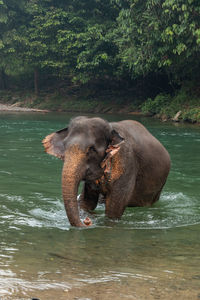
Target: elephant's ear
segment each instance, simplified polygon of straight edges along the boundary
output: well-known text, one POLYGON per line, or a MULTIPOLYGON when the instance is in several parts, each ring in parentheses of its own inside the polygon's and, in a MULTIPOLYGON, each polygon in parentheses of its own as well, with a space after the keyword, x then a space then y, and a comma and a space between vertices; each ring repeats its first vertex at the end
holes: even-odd
POLYGON ((121 146, 124 142, 124 138, 121 137, 119 133, 115 130, 112 130, 111 135, 111 140, 110 144, 109 144, 107 149, 106 152, 107 153, 109 154, 109 157, 113 157, 119 150, 121 146))
POLYGON ((124 142, 124 138, 120 136, 120 135, 117 131, 113 129, 111 132, 111 140, 110 145, 114 146, 115 147, 119 146, 124 142))
POLYGON ((121 156, 119 152, 121 146, 124 142, 124 140, 116 130, 112 130, 111 135, 111 141, 106 150, 107 155, 106 156, 103 161, 102 160, 101 166, 104 170, 104 175, 109 174, 109 179, 110 181, 114 181, 120 177, 123 173, 123 167, 121 161, 121 156))
POLYGON ((102 161, 101 166, 104 170, 104 173, 110 173, 111 171, 111 162, 112 158, 117 158, 117 155, 119 151, 121 146, 124 142, 124 138, 122 138, 118 132, 114 130, 112 130, 111 135, 111 141, 106 150, 107 155, 106 156, 104 160, 102 161))
POLYGON ((45 137, 42 142, 46 152, 49 154, 53 155, 61 159, 64 159, 65 148, 64 145, 64 140, 66 137, 68 133, 68 128, 64 128, 45 137))

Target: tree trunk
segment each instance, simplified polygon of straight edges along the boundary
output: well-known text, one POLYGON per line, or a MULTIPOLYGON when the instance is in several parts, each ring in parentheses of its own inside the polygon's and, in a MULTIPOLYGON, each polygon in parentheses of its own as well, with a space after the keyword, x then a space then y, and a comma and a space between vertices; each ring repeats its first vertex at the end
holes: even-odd
POLYGON ((34 71, 34 87, 35 95, 37 96, 39 93, 39 73, 37 68, 35 68, 34 71))
POLYGON ((4 69, 5 68, 1 68, 1 88, 3 89, 7 89, 7 85, 6 76, 4 69))

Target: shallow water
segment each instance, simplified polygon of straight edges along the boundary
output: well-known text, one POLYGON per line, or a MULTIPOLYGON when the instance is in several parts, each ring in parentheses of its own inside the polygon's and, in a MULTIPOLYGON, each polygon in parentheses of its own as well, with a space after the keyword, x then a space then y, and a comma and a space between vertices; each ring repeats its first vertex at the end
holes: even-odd
MULTIPOLYGON (((104 205, 97 206, 96 214, 92 215, 93 227, 86 229, 72 228, 67 220, 62 200, 60 183, 62 165, 61 161, 44 153, 41 141, 44 136, 55 130, 64 127, 74 115, 70 114, 0 113, 0 296, 0 300, 37 298, 42 299, 73 299, 86 300, 117 299, 200 299, 200 162, 199 158, 200 148, 200 128, 195 126, 163 123, 147 118, 138 118, 165 146, 171 155, 172 163, 172 169, 166 185, 159 201, 152 208, 128 208, 120 221, 112 223, 104 218, 104 205)), ((136 119, 130 116, 103 116, 109 120, 118 120, 126 118, 136 119)))

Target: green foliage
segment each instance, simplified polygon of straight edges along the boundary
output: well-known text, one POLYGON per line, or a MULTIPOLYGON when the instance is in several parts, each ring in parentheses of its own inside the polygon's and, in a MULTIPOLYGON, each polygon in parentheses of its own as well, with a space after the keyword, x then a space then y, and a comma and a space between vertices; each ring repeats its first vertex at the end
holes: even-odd
POLYGON ((196 72, 200 66, 196 58, 200 55, 200 50, 199 46, 200 42, 200 2, 191 0, 159 0, 155 1, 149 0, 145 1, 141 0, 133 0, 121 1, 117 0, 121 3, 121 10, 118 19, 118 26, 116 36, 116 40, 120 50, 120 57, 123 63, 129 67, 134 77, 141 74, 144 75, 152 71, 156 71, 161 70, 173 76, 174 80, 181 80, 187 76, 196 77, 196 72))
POLYGON ((98 1, 79 0, 75 1, 56 1, 50 0, 47 6, 47 2, 34 0, 28 3, 27 10, 31 18, 30 22, 21 29, 20 35, 23 35, 23 51, 22 56, 27 62, 42 68, 50 68, 54 74, 63 77, 67 75, 71 77, 74 81, 80 81, 85 83, 92 79, 108 75, 112 75, 115 69, 113 68, 116 63, 115 55, 116 47, 111 39, 110 31, 113 24, 113 19, 115 14, 115 9, 105 0, 100 2, 98 1))
MULTIPOLYGON (((124 88, 128 82, 136 86, 138 81, 142 82, 149 78, 149 82, 160 75, 168 81, 161 84, 163 93, 158 95, 154 100, 150 99, 142 105, 142 110, 153 114, 164 113, 168 116, 172 116, 177 110, 187 111, 187 100, 194 109, 198 104, 192 105, 195 97, 183 89, 173 97, 167 95, 173 91, 168 86, 180 86, 187 80, 194 81, 199 79, 200 59, 200 1, 192 0, 70 0, 0 0, 0 88, 7 88, 7 79, 15 74, 15 86, 19 84, 19 79, 35 75, 35 86, 38 86, 37 78, 45 74, 56 80, 65 79, 67 83, 75 82, 80 85, 98 81, 121 82, 124 88)), ((55 103, 54 107, 62 106, 62 100, 58 98, 53 99, 55 103)), ((158 92, 159 79, 153 83, 158 92)), ((82 103, 77 102, 73 108, 82 107, 82 103)), ((152 92, 148 96, 155 97, 156 93, 152 92)))
POLYGON ((24 20, 22 16, 24 7, 24 0, 1 0, 0 3, 0 69, 8 74, 16 73, 21 70, 22 62, 18 57, 16 46, 17 41, 16 34, 17 30, 24 20))
POLYGON ((196 123, 196 122, 200 123, 200 108, 191 108, 193 109, 189 109, 183 112, 182 117, 182 118, 184 121, 188 121, 192 123, 196 123))
POLYGON ((161 110, 168 106, 169 105, 170 97, 171 99, 170 95, 164 94, 158 94, 153 101, 150 97, 147 101, 142 104, 141 109, 143 113, 157 114, 161 112, 161 110))
POLYGON ((200 122, 200 98, 196 96, 193 91, 192 93, 193 87, 188 85, 184 85, 179 91, 178 90, 175 96, 171 97, 170 95, 164 94, 160 94, 156 96, 154 100, 150 99, 143 103, 141 107, 142 112, 149 113, 153 115, 156 114, 160 116, 164 116, 167 118, 173 118, 179 110, 181 113, 179 118, 183 120, 188 121, 193 123, 196 122, 200 122))
POLYGON ((109 78, 122 77, 128 74, 134 78, 141 75, 145 76, 150 72, 162 69, 162 71, 172 75, 175 80, 179 80, 185 76, 195 75, 200 62, 195 60, 199 56, 200 32, 200 2, 191 0, 159 0, 155 1, 149 0, 118 0, 106 1, 78 0, 60 1, 50 0, 46 1, 40 0, 0 0, 0 52, 1 62, 7 71, 18 70, 23 72, 24 68, 45 68, 59 76, 70 76, 75 81, 87 82, 96 78, 102 78, 106 76, 109 78))
POLYGON ((69 76, 75 81, 80 81, 85 83, 96 78, 102 78, 105 76, 115 76, 119 61, 116 57, 117 49, 112 37, 112 29, 115 25, 115 20, 119 10, 107 0, 98 1, 88 0, 78 0, 60 1, 50 0, 46 1, 40 0, 1 0, 0 3, 0 68, 2 63, 2 65, 7 74, 12 74, 12 69, 16 72, 25 72, 27 68, 31 70, 38 69, 45 69, 49 71, 54 75, 64 77, 69 76))

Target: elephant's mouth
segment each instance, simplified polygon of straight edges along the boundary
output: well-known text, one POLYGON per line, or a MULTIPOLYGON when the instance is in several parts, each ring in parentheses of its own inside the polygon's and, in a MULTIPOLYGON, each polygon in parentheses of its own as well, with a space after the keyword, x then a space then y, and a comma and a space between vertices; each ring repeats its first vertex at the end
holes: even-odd
POLYGON ((86 172, 85 176, 83 177, 83 181, 95 181, 99 179, 103 176, 104 176, 104 169, 101 167, 97 167, 99 168, 95 168, 97 169, 93 171, 94 170, 88 169, 86 172))

